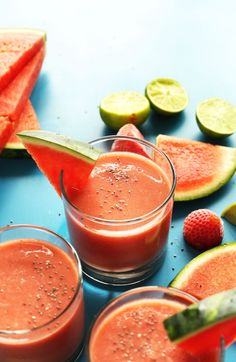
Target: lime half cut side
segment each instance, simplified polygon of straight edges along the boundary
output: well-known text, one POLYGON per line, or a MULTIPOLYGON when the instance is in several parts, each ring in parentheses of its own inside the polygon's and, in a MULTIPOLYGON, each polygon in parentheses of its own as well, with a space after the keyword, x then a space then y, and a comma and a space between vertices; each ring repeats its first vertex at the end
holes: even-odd
POLYGON ((160 78, 152 81, 147 84, 145 92, 147 97, 149 100, 153 109, 155 109, 158 113, 166 115, 173 115, 177 114, 185 109, 188 103, 188 96, 186 91, 180 83, 175 80, 166 78, 160 78))
POLYGON ((147 118, 150 112, 150 104, 147 98, 143 95, 137 92, 133 91, 123 91, 119 92, 116 92, 109 95, 102 100, 99 109, 102 120, 109 126, 114 129, 118 129, 127 123, 131 123, 137 126, 141 125, 147 118))
POLYGON ((218 138, 223 137, 227 137, 236 132, 236 108, 230 103, 220 98, 210 98, 201 102, 198 106, 196 112, 196 119, 199 127, 201 131, 209 136, 218 138))

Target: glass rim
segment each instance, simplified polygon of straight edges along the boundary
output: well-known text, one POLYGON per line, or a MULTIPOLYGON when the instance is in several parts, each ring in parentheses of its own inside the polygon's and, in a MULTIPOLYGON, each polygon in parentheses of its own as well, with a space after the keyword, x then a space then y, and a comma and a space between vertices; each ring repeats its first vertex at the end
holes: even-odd
MULTIPOLYGON (((98 312, 94 318, 89 329, 86 340, 86 357, 88 358, 88 362, 90 362, 91 361, 89 348, 92 336, 93 329, 99 321, 99 318, 102 318, 103 314, 105 313, 107 309, 111 308, 121 301, 125 298, 134 295, 138 294, 141 295, 142 293, 149 292, 157 292, 168 294, 173 296, 174 297, 176 296, 180 298, 183 297, 190 301, 194 302, 192 303, 200 301, 197 298, 190 294, 186 292, 179 289, 173 287, 155 286, 143 286, 141 287, 133 288, 126 291, 113 298, 104 305, 98 312)), ((127 303, 131 302, 133 301, 127 301, 129 302, 127 303)))
POLYGON ((64 187, 63 180, 64 170, 61 170, 60 175, 60 187, 63 201, 65 201, 82 217, 95 222, 104 223, 112 225, 121 225, 129 223, 134 223, 138 222, 143 221, 154 215, 164 207, 169 201, 173 195, 175 190, 176 184, 176 174, 173 163, 167 155, 155 145, 148 141, 136 138, 136 137, 125 136, 115 135, 110 135, 106 136, 103 136, 90 141, 87 143, 93 146, 93 144, 105 141, 117 140, 125 140, 137 142, 152 149, 162 155, 169 165, 171 170, 172 175, 172 179, 170 191, 169 191, 168 195, 162 203, 154 209, 147 213, 137 217, 121 220, 112 220, 91 215, 86 213, 82 211, 72 202, 68 196, 64 187))
MULTIPOLYGON (((81 289, 83 284, 82 275, 82 269, 81 265, 80 260, 76 251, 72 245, 65 239, 61 236, 55 232, 47 228, 36 225, 30 224, 14 224, 0 227, 0 235, 5 232, 9 230, 16 229, 21 229, 25 228, 32 229, 48 233, 60 239, 70 250, 72 254, 75 259, 75 264, 77 269, 78 275, 78 281, 76 289, 72 298, 67 306, 55 317, 54 317, 47 322, 39 326, 27 329, 11 330, 0 330, 0 337, 2 338, 12 336, 20 336, 26 334, 32 333, 49 326, 61 317, 72 305, 75 301, 81 289)), ((61 249, 59 245, 57 247, 61 249)), ((1 244, 1 239, 0 242, 1 244)))

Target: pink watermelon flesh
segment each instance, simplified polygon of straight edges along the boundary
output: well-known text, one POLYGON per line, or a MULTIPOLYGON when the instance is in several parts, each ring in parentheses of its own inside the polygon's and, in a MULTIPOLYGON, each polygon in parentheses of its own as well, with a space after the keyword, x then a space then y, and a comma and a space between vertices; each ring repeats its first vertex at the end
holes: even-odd
MULTIPOLYGON (((145 146, 141 144, 134 141, 129 140, 125 140, 119 139, 121 140, 116 140, 114 141, 112 146, 111 151, 125 151, 137 153, 144 156, 148 158, 150 158, 150 157, 145 146)), ((137 138, 141 140, 144 140, 144 136, 142 134, 134 124, 128 123, 120 128, 117 134, 119 136, 126 136, 133 137, 137 138)))
POLYGON ((63 169, 63 183, 65 190, 70 189, 74 186, 77 190, 81 190, 87 181, 88 177, 94 166, 94 163, 83 162, 85 161, 63 151, 56 150, 48 147, 37 145, 29 142, 25 140, 24 145, 27 150, 37 164, 39 168, 45 175, 49 180, 56 190, 60 197, 61 196, 60 183, 60 174, 63 169))
POLYGON ((26 102, 29 97, 37 79, 44 59, 45 53, 45 47, 43 46, 39 51, 27 64, 8 86, 0 93, 0 116, 7 116, 11 122, 17 122, 24 107, 26 102))
POLYGON ((0 91, 2 91, 16 76, 20 71, 27 63, 40 49, 44 45, 45 33, 41 31, 35 31, 19 29, 20 30, 15 29, 14 31, 10 30, 0 31, 0 91))
MULTIPOLYGON (((189 272, 186 282, 181 285, 180 289, 192 295, 201 300, 209 296, 222 291, 231 289, 236 287, 236 262, 235 264, 236 256, 236 247, 234 251, 231 247, 228 249, 223 245, 213 249, 216 250, 222 248, 222 253, 212 253, 212 257, 204 262, 201 263, 200 260, 201 256, 198 257, 199 261, 199 266, 191 272, 189 272)), ((173 280, 173 287, 175 286, 173 280)))
POLYGON ((218 189, 226 183, 231 178, 234 173, 236 165, 236 156, 235 149, 207 143, 199 141, 188 140, 170 136, 162 135, 158 135, 156 145, 163 151, 164 151, 173 163, 176 172, 177 180, 175 195, 175 201, 182 201, 199 198, 210 194, 218 189))
POLYGON ((40 128, 40 125, 38 120, 34 109, 30 101, 31 100, 28 100, 25 105, 17 123, 17 125, 7 142, 8 143, 21 143, 21 141, 17 135, 15 133, 20 132, 24 130, 35 130, 40 128))
POLYGON ((0 152, 1 152, 8 140, 14 129, 13 124, 9 119, 10 118, 6 117, 0 116, 0 152))
POLYGON ((220 348, 221 341, 221 337, 224 336, 224 347, 226 348, 236 341, 236 318, 232 318, 227 320, 226 320, 211 326, 202 331, 195 334, 191 337, 189 337, 185 340, 178 342, 178 346, 182 347, 182 348, 194 353, 204 352, 218 348, 220 348))

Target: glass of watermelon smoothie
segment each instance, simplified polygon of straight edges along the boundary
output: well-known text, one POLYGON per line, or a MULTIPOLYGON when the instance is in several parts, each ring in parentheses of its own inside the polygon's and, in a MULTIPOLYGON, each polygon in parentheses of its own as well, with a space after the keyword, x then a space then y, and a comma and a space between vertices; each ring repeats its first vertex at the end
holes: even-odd
POLYGON ((71 240, 80 257, 84 273, 90 277, 100 282, 115 285, 133 284, 145 279, 155 272, 160 266, 164 257, 170 225, 173 206, 173 195, 175 187, 175 173, 171 162, 165 154, 149 142, 124 136, 106 136, 90 142, 91 145, 100 150, 101 154, 92 171, 84 188, 80 191, 74 188, 64 187, 63 182, 63 177, 61 177, 61 188, 67 222, 71 240))
POLYGON ((163 320, 176 313, 182 310, 191 304, 197 301, 194 297, 184 292, 172 288, 168 288, 153 286, 133 289, 126 292, 111 301, 100 313, 94 322, 90 331, 87 346, 87 354, 88 362, 104 362, 108 361, 119 362, 152 362, 156 361, 161 362, 220 362, 221 354, 220 348, 199 354, 192 354, 171 342, 168 337, 163 325, 163 320))
POLYGON ((0 229, 0 252, 1 256, 0 275, 0 361, 9 362, 63 362, 74 361, 75 357, 79 355, 82 349, 84 329, 84 309, 83 294, 82 273, 79 259, 73 247, 57 234, 44 228, 30 225, 12 225, 0 229))

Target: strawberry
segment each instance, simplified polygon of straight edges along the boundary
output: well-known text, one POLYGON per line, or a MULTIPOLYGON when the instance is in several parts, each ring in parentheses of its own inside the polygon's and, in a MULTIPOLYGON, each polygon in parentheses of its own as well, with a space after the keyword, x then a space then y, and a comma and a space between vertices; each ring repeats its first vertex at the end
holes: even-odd
POLYGON ((199 209, 190 213, 186 218, 184 222, 183 232, 185 241, 190 245, 196 249, 205 250, 211 248, 220 244, 223 238, 224 232, 224 227, 223 222, 220 217, 210 210, 206 209, 199 209))

